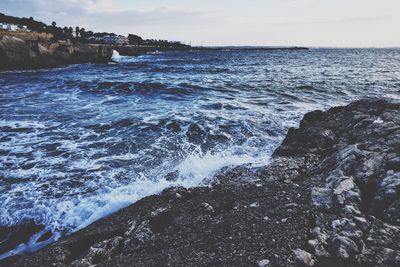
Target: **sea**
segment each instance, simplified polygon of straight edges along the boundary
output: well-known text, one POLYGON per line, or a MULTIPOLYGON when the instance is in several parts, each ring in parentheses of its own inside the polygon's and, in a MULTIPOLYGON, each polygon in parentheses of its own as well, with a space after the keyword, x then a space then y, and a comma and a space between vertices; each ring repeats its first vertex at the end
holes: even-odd
POLYGON ((73 65, 52 69, 0 72, 0 230, 2 241, 21 225, 36 225, 38 230, 14 244, 12 248, 4 249, 0 240, 0 260, 18 254, 32 252, 80 229, 147 196, 159 193, 166 188, 175 186, 192 187, 209 185, 216 173, 244 164, 256 168, 267 165, 273 152, 282 141, 290 127, 296 127, 305 113, 318 109, 324 110, 334 106, 347 104, 358 99, 376 97, 400 101, 400 49, 331 49, 315 48, 310 50, 288 51, 252 51, 238 50, 171 52, 147 54, 139 57, 124 57, 114 52, 112 63, 73 65))

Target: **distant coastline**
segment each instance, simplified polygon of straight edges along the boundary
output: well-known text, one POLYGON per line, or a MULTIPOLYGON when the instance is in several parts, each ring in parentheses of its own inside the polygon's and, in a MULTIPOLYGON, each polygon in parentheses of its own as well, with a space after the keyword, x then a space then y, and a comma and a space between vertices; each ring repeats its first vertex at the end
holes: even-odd
POLYGON ((138 56, 153 52, 180 51, 224 51, 228 50, 241 51, 304 51, 309 49, 304 47, 235 47, 231 46, 227 47, 158 47, 148 46, 95 44, 85 43, 73 43, 61 41, 42 40, 49 35, 43 34, 25 33, 13 34, 9 34, 5 32, 0 32, 0 70, 36 69, 57 67, 63 65, 89 63, 106 63, 112 61, 113 49, 123 56, 138 56))
POLYGON ((209 51, 218 51, 229 50, 254 51, 258 51, 256 50, 263 51, 273 51, 280 50, 284 51, 293 50, 308 50, 311 48, 306 47, 292 46, 294 47, 286 46, 196 46, 198 47, 193 47, 194 50, 209 51))
POLYGON ((283 51, 310 50, 306 47, 267 47, 257 46, 253 47, 249 46, 193 46, 182 43, 178 41, 172 41, 152 39, 146 39, 134 34, 129 34, 127 37, 113 33, 88 31, 81 27, 58 27, 56 21, 49 25, 31 18, 21 18, 0 14, 0 70, 47 68, 56 67, 62 65, 88 63, 104 63, 112 61, 113 49, 123 56, 138 56, 153 52, 178 51, 223 51, 227 50, 244 51, 274 51, 281 50, 283 51))

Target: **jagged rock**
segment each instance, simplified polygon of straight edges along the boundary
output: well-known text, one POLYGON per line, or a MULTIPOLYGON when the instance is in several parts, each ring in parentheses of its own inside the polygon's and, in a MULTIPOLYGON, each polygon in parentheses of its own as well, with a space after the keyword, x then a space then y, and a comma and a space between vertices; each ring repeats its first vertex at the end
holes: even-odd
POLYGON ((334 237, 332 241, 333 251, 335 251, 337 257, 341 259, 346 260, 355 255, 359 250, 356 243, 354 241, 347 237, 341 236, 337 236, 339 237, 334 237))
POLYGON ((326 258, 330 256, 329 252, 325 249, 328 244, 328 240, 329 236, 325 233, 321 231, 322 230, 318 227, 317 227, 312 230, 311 234, 314 239, 312 239, 308 241, 308 245, 312 248, 313 248, 313 252, 317 257, 322 258, 326 258))
POLYGON ((320 208, 331 208, 333 204, 332 197, 332 190, 328 188, 319 188, 315 187, 317 188, 313 188, 311 192, 311 197, 312 203, 315 207, 320 208))
POLYGON ((384 248, 380 254, 380 258, 378 262, 378 264, 384 265, 382 264, 388 265, 392 265, 394 266, 399 264, 400 262, 400 251, 387 248, 384 248))
POLYGON ((199 125, 195 124, 191 124, 188 128, 187 132, 186 136, 187 134, 188 141, 194 144, 198 144, 196 145, 202 144, 206 136, 206 133, 199 125))
POLYGON ((110 259, 117 254, 121 250, 123 242, 123 238, 119 236, 117 237, 97 243, 90 247, 84 257, 80 259, 76 260, 71 263, 71 266, 78 267, 86 267, 91 266, 96 264, 110 259))
POLYGON ((295 257, 297 261, 305 266, 314 266, 315 262, 311 254, 301 249, 297 249, 293 251, 295 257))
POLYGON ((365 232, 366 231, 367 231, 370 226, 370 224, 365 217, 358 217, 354 216, 353 219, 354 221, 360 229, 365 232))
POLYGON ((153 235, 152 231, 151 231, 147 221, 145 221, 136 228, 133 234, 133 237, 138 240, 142 242, 149 240, 153 237, 153 235))
POLYGON ((400 171, 400 156, 398 154, 394 153, 388 155, 388 159, 386 163, 387 167, 388 170, 399 171, 400 171))
POLYGON ((215 211, 213 207, 208 203, 202 203, 201 205, 206 211, 214 213, 215 211))
POLYGON ((344 204, 345 199, 348 194, 355 186, 355 184, 352 178, 348 177, 344 177, 340 179, 342 180, 341 181, 334 190, 334 195, 336 196, 336 200, 341 204, 344 204))
POLYGON ((367 154, 367 157, 360 166, 358 170, 356 171, 355 176, 356 176, 358 181, 362 182, 363 184, 367 184, 373 181, 376 176, 378 176, 382 166, 383 162, 383 158, 381 154, 382 153, 374 152, 376 153, 371 153, 367 154))
POLYGON ((400 199, 395 201, 384 211, 386 221, 394 225, 396 225, 400 226, 400 199))
POLYGON ((396 199, 396 198, 400 198, 400 172, 395 173, 393 170, 388 170, 382 179, 378 186, 378 190, 375 197, 375 201, 378 205, 383 202, 390 202, 396 199))

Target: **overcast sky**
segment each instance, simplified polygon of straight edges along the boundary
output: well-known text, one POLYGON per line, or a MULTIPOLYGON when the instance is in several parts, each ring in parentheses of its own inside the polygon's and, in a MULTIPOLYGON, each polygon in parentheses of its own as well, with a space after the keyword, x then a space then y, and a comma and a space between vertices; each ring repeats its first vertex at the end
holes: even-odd
POLYGON ((0 0, 0 12, 16 16, 32 16, 36 19, 49 23, 56 21, 59 26, 84 26, 87 30, 100 31, 108 31, 123 34, 134 33, 146 38, 178 40, 195 45, 265 45, 269 46, 288 45, 343 47, 389 47, 400 46, 400 0, 197 0, 34 0, 0 0))

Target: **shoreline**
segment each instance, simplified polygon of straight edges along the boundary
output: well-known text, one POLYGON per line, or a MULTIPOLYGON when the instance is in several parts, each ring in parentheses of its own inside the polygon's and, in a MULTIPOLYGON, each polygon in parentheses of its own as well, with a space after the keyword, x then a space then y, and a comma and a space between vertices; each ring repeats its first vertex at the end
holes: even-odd
POLYGON ((335 266, 341 264, 356 266, 374 265, 393 266, 400 263, 400 235, 399 214, 391 207, 398 205, 399 196, 393 195, 389 189, 398 184, 400 137, 400 105, 380 100, 361 100, 344 107, 336 107, 324 112, 316 111, 306 114, 297 129, 290 129, 284 141, 273 154, 272 162, 264 168, 253 170, 243 166, 217 175, 212 187, 182 188, 168 188, 158 195, 147 197, 126 208, 98 221, 83 229, 31 255, 22 255, 13 266, 89 266, 95 264, 103 266, 129 266, 133 262, 144 266, 175 265, 196 266, 200 265, 293 266, 300 264, 308 266, 335 266))
POLYGON ((0 37, 0 71, 39 69, 54 68, 67 65, 89 63, 107 63, 112 61, 113 50, 115 50, 122 56, 139 56, 154 52, 179 51, 224 51, 228 50, 239 51, 306 51, 310 48, 302 47, 184 47, 180 48, 174 47, 139 47, 131 45, 120 46, 112 45, 93 44, 79 43, 71 44, 64 42, 56 41, 34 40, 26 40, 11 36, 4 35, 0 37))

